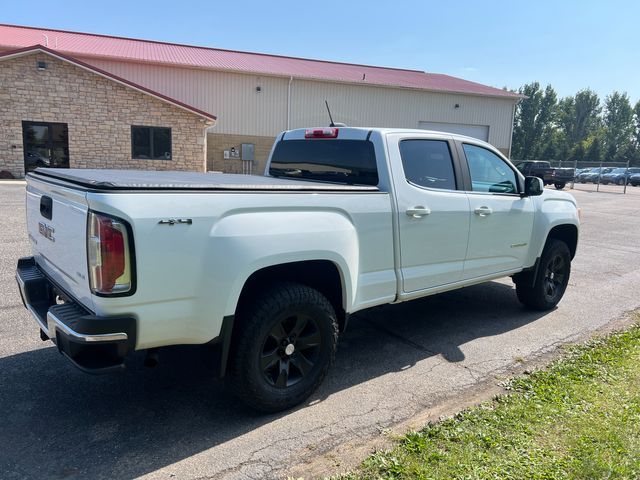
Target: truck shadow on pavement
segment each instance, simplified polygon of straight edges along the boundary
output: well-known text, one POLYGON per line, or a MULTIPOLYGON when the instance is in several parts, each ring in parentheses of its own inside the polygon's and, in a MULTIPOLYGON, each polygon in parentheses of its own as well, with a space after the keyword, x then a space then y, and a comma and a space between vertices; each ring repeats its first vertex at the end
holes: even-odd
MULTIPOLYGON (((163 353, 159 367, 152 369, 141 367, 142 356, 123 375, 91 376, 76 370, 52 346, 0 359, 0 409, 3 420, 0 430, 0 469, 2 478, 132 478, 151 472, 217 446, 267 424, 284 420, 291 412, 274 415, 260 415, 243 408, 224 387, 221 380, 213 379, 214 359, 207 349, 176 347, 163 353)), ((409 368, 437 354, 449 362, 459 362, 465 359, 461 346, 477 338, 497 335, 518 329, 540 318, 542 314, 525 310, 518 302, 512 287, 503 283, 492 282, 403 304, 380 307, 352 316, 346 333, 341 337, 335 366, 311 402, 322 401, 332 394, 379 376, 409 368)))

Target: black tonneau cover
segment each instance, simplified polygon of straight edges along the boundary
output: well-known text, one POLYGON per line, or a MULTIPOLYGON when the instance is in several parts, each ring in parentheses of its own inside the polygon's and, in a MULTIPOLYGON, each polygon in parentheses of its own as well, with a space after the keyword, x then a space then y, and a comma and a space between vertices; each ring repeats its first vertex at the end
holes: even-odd
POLYGON ((350 185, 335 183, 327 183, 262 176, 214 173, 204 173, 172 171, 119 170, 101 169, 73 169, 37 168, 34 173, 27 174, 28 176, 53 178, 94 190, 231 190, 251 191, 255 190, 272 191, 379 191, 376 186, 350 185))

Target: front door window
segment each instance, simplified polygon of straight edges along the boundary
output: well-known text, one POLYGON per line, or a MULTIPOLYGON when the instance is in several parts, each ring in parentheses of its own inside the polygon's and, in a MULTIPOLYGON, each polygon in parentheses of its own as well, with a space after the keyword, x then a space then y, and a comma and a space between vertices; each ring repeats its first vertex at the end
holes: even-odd
POLYGON ((29 172, 41 167, 69 168, 68 128, 66 123, 57 123, 37 122, 23 121, 23 142, 24 150, 25 172, 29 172))

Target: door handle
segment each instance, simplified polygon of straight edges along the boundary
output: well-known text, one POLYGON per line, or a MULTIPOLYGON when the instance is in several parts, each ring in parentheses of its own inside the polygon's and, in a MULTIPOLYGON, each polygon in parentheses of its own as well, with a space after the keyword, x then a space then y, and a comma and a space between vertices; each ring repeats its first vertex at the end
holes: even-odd
POLYGON ((480 216, 481 217, 485 217, 491 214, 492 213, 492 209, 486 206, 482 206, 480 207, 475 208, 474 212, 475 214, 480 216))
POLYGON ((407 216, 418 219, 428 215, 432 212, 429 208, 422 206, 415 206, 417 207, 410 208, 406 210, 406 212, 407 216))

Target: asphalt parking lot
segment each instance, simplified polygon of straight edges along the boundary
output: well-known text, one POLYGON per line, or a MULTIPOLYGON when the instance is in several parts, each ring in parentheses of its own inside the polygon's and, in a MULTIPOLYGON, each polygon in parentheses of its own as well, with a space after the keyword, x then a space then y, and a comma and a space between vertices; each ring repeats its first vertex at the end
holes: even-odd
POLYGON ((569 289, 556 311, 544 314, 528 312, 518 302, 510 280, 493 282, 400 305, 373 309, 353 318, 339 346, 336 364, 321 389, 303 407, 277 415, 258 415, 242 407, 213 376, 208 350, 193 348, 175 348, 162 357, 160 367, 146 370, 138 360, 122 375, 89 376, 73 368, 50 343, 39 340, 37 325, 22 306, 13 276, 17 257, 29 254, 24 221, 24 186, 18 183, 0 182, 0 295, 0 477, 8 479, 27 478, 273 478, 282 475, 283 469, 298 463, 297 473, 304 472, 304 462, 344 442, 362 442, 438 403, 454 402, 479 383, 498 380, 516 364, 529 361, 618 320, 625 312, 640 306, 640 188, 629 188, 626 196, 609 186, 599 193, 579 190, 573 192, 584 210, 583 228, 569 289))

